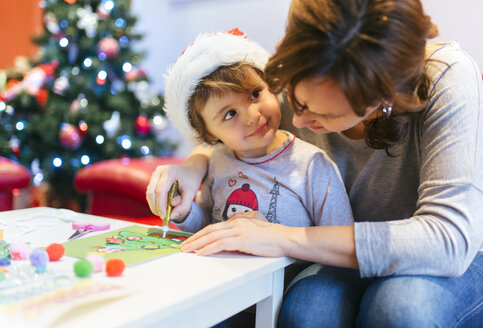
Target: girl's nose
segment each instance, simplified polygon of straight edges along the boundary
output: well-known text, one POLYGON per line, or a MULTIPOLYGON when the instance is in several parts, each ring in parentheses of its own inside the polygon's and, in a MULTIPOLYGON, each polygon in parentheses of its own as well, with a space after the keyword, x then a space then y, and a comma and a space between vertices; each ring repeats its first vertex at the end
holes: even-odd
POLYGON ((248 107, 247 112, 247 125, 251 125, 258 122, 260 120, 261 114, 259 110, 258 106, 252 105, 248 107))

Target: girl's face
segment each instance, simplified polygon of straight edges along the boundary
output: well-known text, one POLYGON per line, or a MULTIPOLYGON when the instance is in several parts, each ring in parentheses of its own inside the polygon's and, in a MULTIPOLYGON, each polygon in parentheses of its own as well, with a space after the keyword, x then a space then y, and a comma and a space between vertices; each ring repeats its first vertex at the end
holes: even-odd
POLYGON ((211 135, 220 140, 228 147, 233 150, 241 157, 259 157, 267 154, 278 147, 278 140, 274 137, 277 133, 280 122, 281 116, 279 105, 275 96, 269 91, 266 83, 253 71, 254 74, 258 80, 256 87, 248 94, 228 91, 223 95, 218 97, 213 95, 210 96, 201 114, 205 122, 208 131, 211 135))
POLYGON ((371 107, 366 109, 366 114, 361 117, 354 112, 349 102, 340 88, 334 83, 330 79, 318 77, 304 79, 299 82, 294 89, 295 104, 293 104, 298 110, 293 117, 293 125, 298 128, 307 128, 316 133, 322 134, 345 131, 362 126, 362 121, 375 113, 378 106, 371 107))

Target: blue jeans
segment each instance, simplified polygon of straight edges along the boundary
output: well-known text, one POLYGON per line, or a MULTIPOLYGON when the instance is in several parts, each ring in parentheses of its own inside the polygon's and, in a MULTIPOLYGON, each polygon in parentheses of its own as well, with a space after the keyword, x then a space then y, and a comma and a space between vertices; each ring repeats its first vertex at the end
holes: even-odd
POLYGON ((426 276, 397 276, 361 279, 358 271, 314 264, 299 275, 286 292, 278 320, 278 328, 291 327, 386 327, 483 327, 483 255, 480 251, 465 273, 459 277, 449 278, 426 276))

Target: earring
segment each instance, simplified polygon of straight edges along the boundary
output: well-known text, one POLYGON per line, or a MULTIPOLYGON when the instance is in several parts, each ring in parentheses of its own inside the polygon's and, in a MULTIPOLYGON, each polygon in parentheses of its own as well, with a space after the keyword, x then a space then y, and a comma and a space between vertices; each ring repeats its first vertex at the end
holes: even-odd
POLYGON ((392 111, 392 104, 384 104, 382 108, 382 116, 384 119, 388 119, 391 115, 392 111))

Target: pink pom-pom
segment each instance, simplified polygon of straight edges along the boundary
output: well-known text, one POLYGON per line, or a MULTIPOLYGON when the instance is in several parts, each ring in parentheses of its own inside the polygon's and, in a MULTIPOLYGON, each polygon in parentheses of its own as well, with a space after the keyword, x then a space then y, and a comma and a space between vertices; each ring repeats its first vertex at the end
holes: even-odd
POLYGON ((90 254, 86 256, 86 259, 92 263, 94 267, 93 273, 94 272, 99 272, 103 271, 105 263, 104 257, 100 255, 96 254, 90 254))
POLYGON ((16 242, 18 243, 13 243, 10 247, 9 252, 10 250, 10 256, 12 260, 24 260, 28 258, 30 251, 29 247, 23 242, 16 242))

